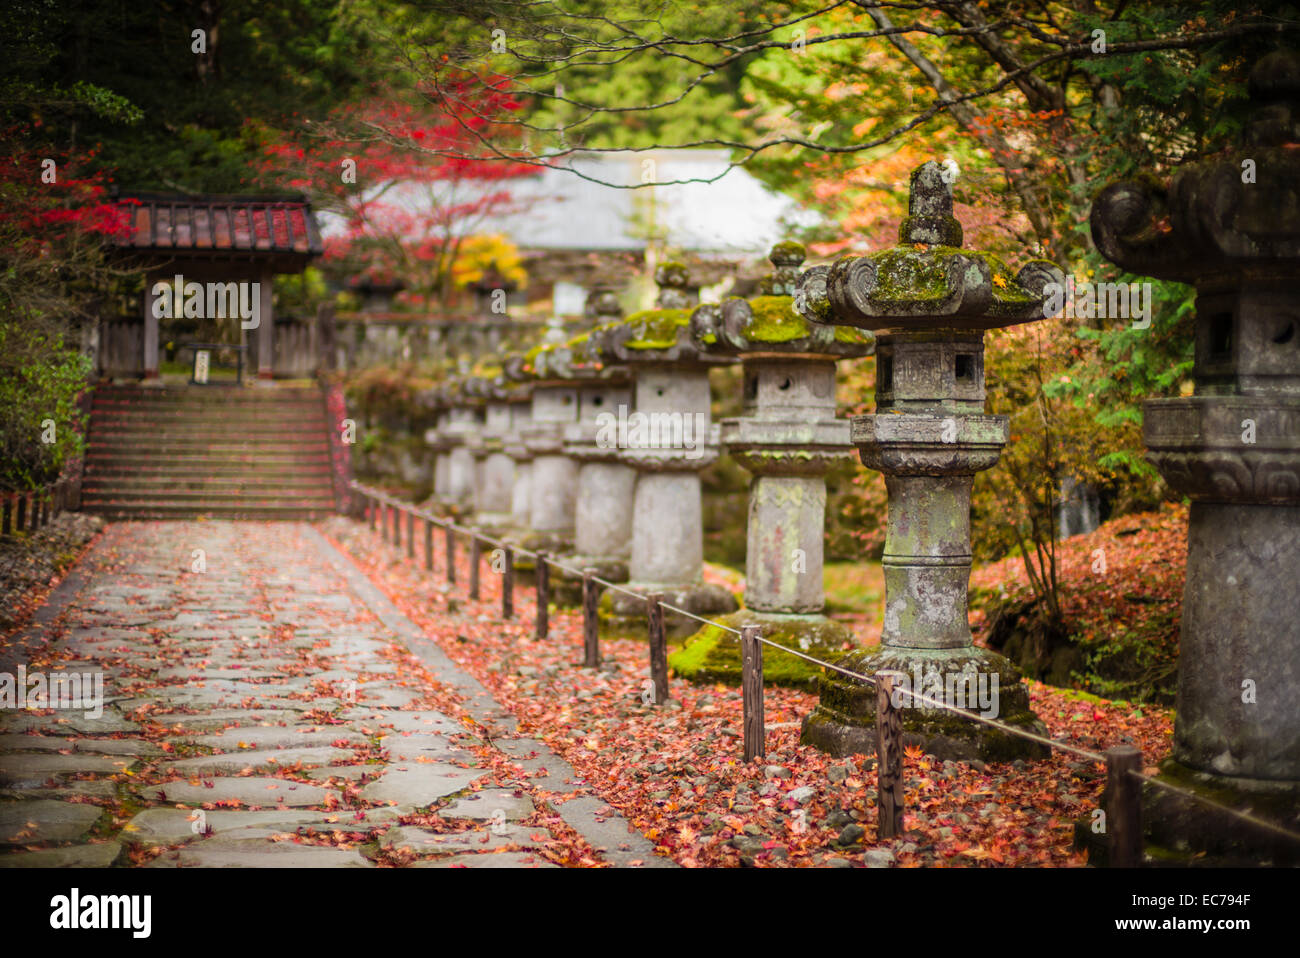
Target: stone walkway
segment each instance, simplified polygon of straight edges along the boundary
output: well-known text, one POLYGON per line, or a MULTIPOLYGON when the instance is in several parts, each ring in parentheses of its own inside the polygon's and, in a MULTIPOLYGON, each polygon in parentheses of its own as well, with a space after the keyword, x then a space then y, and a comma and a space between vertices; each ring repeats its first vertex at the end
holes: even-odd
POLYGON ((0 709, 0 865, 15 867, 138 865, 168 866, 471 867, 554 867, 551 860, 668 865, 580 782, 572 768, 540 742, 514 737, 514 721, 474 679, 458 668, 312 526, 302 523, 152 522, 113 524, 25 629, 0 651, 0 672, 61 673, 103 674, 103 714, 87 709, 0 709), (547 794, 554 810, 538 805, 539 789, 547 794))

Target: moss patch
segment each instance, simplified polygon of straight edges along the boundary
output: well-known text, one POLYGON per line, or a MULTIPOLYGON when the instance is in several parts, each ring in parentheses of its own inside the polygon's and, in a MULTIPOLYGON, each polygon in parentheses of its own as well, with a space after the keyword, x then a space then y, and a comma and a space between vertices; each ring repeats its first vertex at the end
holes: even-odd
MULTIPOLYGON (((721 625, 734 629, 749 625, 759 625, 763 638, 829 661, 842 652, 844 643, 852 638, 842 625, 817 615, 780 615, 741 610, 718 619, 721 625)), ((669 664, 679 677, 692 682, 707 684, 718 682, 739 686, 742 674, 740 637, 715 625, 706 625, 687 640, 685 647, 669 656, 669 664)), ((765 683, 813 689, 822 675, 822 669, 794 655, 763 646, 763 673, 765 683)))
POLYGON ((690 318, 690 309, 652 309, 631 314, 624 322, 632 333, 625 345, 630 349, 646 350, 671 348, 677 341, 678 330, 688 325, 690 318))

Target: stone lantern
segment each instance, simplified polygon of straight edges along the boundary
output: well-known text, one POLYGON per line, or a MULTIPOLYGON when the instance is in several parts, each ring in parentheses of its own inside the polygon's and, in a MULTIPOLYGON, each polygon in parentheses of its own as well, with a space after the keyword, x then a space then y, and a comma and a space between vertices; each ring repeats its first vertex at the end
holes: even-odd
MULTIPOLYGON (((711 424, 710 366, 735 360, 712 352, 691 337, 689 276, 685 266, 671 262, 657 267, 655 278, 659 286, 658 307, 631 315, 608 331, 604 346, 616 361, 631 368, 635 383, 634 411, 605 438, 621 448, 624 462, 636 469, 628 588, 635 596, 607 589, 600 601, 602 632, 612 637, 623 635, 645 636, 646 604, 639 596, 659 592, 667 603, 705 617, 735 611, 736 599, 725 588, 703 582, 703 536, 700 473, 720 455, 716 427, 711 424)), ((676 638, 692 633, 698 623, 669 611, 665 616, 665 633, 676 638)))
MULTIPOLYGON (((566 426, 578 420, 578 390, 572 382, 561 378, 538 361, 539 354, 549 346, 543 344, 522 356, 509 356, 505 362, 506 374, 514 381, 532 383, 529 421, 520 424, 519 438, 532 463, 529 472, 529 520, 520 545, 528 550, 558 553, 572 547, 578 466, 563 450, 563 433, 566 426)), ((532 568, 532 558, 520 556, 520 569, 532 568)))
POLYGON ((579 386, 579 420, 564 427, 564 451, 579 464, 575 519, 574 553, 563 558, 566 565, 577 569, 592 568, 606 581, 625 582, 628 577, 636 470, 624 462, 616 443, 606 441, 610 425, 631 412, 632 393, 630 376, 626 367, 608 364, 603 344, 610 330, 621 320, 621 310, 613 289, 595 286, 587 296, 586 313, 597 327, 543 354, 548 367, 579 386))
MULTIPOLYGON (((864 464, 884 473, 888 494, 888 526, 883 560, 886 594, 881 646, 847 653, 837 664, 866 676, 882 670, 901 670, 913 691, 1045 736, 1045 728, 1029 708, 1028 693, 1014 664, 992 651, 974 647, 968 621, 967 591, 971 562, 969 526, 970 498, 974 474, 995 465, 1009 436, 1009 419, 984 413, 983 331, 1043 319, 1043 286, 1062 277, 1058 268, 1044 261, 1033 261, 1014 274, 994 255, 962 248, 963 229, 952 214, 953 194, 937 163, 927 162, 911 174, 909 214, 901 224, 899 245, 864 257, 847 257, 801 274, 796 298, 806 318, 872 330, 876 333, 876 413, 852 419, 852 437, 864 464)), ((934 707, 918 706, 903 700, 904 743, 919 745, 940 758, 998 760, 1043 756, 1045 748, 934 707)), ((819 683, 820 705, 805 721, 802 741, 837 755, 875 752, 875 689, 838 673, 827 673, 819 683)))
MULTIPOLYGON (((1300 153, 1300 55, 1281 50, 1261 58, 1249 76, 1250 108, 1245 147, 1178 169, 1169 185, 1151 181, 1114 183, 1098 195, 1091 214, 1092 236, 1102 254, 1128 271, 1196 286, 1194 394, 1145 402, 1144 439, 1150 458, 1173 490, 1191 499, 1181 626, 1173 754, 1161 768, 1160 779, 1300 833, 1300 434, 1300 153)), ((1155 786, 1144 791, 1144 817, 1149 846, 1162 859, 1218 864, 1300 864, 1300 844, 1155 786)))
MULTIPOLYGON (((871 354, 875 340, 869 332, 809 321, 793 310, 794 286, 806 253, 798 243, 780 243, 769 254, 775 271, 761 282, 760 295, 751 300, 732 297, 719 306, 703 305, 692 314, 692 334, 715 351, 738 356, 743 362, 744 416, 721 422, 721 442, 733 459, 751 473, 747 535, 745 608, 717 621, 733 629, 757 624, 766 638, 827 660, 840 654, 853 640, 847 628, 824 617, 823 552, 827 470, 852 454, 849 421, 835 418, 836 360, 871 354)), ((696 681, 741 682, 741 657, 738 636, 706 625, 669 659, 677 674, 696 681)), ((770 648, 764 654, 764 672, 769 681, 785 684, 814 684, 822 669, 770 648)))
POLYGON ((531 400, 532 384, 528 382, 508 381, 506 387, 507 402, 510 414, 510 426, 503 439, 503 452, 512 460, 513 468, 509 529, 514 536, 521 538, 528 533, 531 519, 531 492, 532 454, 523 441, 531 422, 531 400))
POLYGON ((475 480, 475 467, 473 454, 467 444, 469 437, 481 430, 485 415, 482 401, 467 394, 464 389, 465 377, 461 376, 448 381, 445 393, 449 406, 447 424, 440 432, 448 448, 448 473, 446 495, 442 502, 449 507, 460 507, 468 505, 472 498, 475 480))
POLYGON ((485 416, 482 429, 467 437, 467 445, 475 460, 475 483, 473 491, 474 522, 490 534, 503 531, 511 524, 512 516, 515 463, 505 451, 505 440, 511 429, 511 410, 505 378, 500 369, 488 367, 482 370, 480 375, 467 380, 465 392, 485 402, 485 416))
POLYGON ((442 386, 436 386, 420 394, 420 402, 433 416, 435 425, 424 432, 425 443, 431 450, 434 457, 433 474, 433 502, 440 503, 445 501, 449 492, 449 455, 450 447, 444 433, 449 417, 449 412, 442 386))

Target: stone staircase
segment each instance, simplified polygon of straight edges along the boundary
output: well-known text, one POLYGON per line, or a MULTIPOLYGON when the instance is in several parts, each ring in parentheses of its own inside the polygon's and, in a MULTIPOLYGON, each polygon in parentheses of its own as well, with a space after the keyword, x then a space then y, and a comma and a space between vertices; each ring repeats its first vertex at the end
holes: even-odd
POLYGON ((265 389, 185 387, 156 388, 101 385, 94 394, 87 439, 82 495, 83 510, 116 519, 212 517, 216 518, 307 519, 322 517, 335 511, 329 431, 323 394, 316 388, 273 388, 265 389))

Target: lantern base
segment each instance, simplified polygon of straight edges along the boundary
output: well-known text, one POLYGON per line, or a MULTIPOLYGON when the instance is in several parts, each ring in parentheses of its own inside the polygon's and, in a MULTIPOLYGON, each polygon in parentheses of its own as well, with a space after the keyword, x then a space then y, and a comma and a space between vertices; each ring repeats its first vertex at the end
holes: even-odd
MULTIPOLYGON (((1142 787, 1143 864, 1150 867, 1247 867, 1300 865, 1300 841, 1236 818, 1201 801, 1145 782, 1142 787)), ((1170 758, 1161 763, 1158 779, 1209 801, 1247 814, 1293 833, 1300 833, 1300 782, 1222 776, 1199 771, 1170 758)), ((1105 832, 1097 831, 1094 816, 1090 815, 1075 823, 1075 850, 1088 852, 1090 866, 1106 866, 1109 859, 1105 832)), ((1104 793, 1098 806, 1104 810, 1106 798, 1104 793)))
MULTIPOLYGON (((602 639, 648 639, 648 611, 645 596, 658 592, 666 603, 701 617, 710 617, 735 611, 739 607, 735 596, 722 586, 700 582, 688 584, 665 584, 630 582, 621 586, 634 594, 606 588, 598 605, 599 634, 602 639)), ((700 626, 698 620, 665 609, 664 616, 665 637, 671 641, 678 641, 695 632, 700 626)))
MULTIPOLYGON (((626 558, 585 555, 566 555, 556 556, 557 560, 569 568, 580 570, 591 568, 596 576, 609 582, 622 583, 628 579, 628 563, 626 558)), ((580 575, 572 575, 562 570, 553 568, 552 573, 553 597, 559 605, 569 607, 581 606, 582 598, 582 579, 580 575)), ((597 583, 597 590, 605 589, 597 583)))
MULTIPOLYGON (((906 677, 900 685, 919 694, 1047 738, 1048 730, 1029 707, 1028 691, 1013 663, 997 653, 973 646, 948 649, 920 649, 880 646, 848 653, 833 664, 868 677, 881 670, 900 670, 906 677)), ((937 758, 964 761, 977 760, 994 762, 1047 758, 1049 748, 943 709, 911 704, 907 694, 900 694, 904 746, 917 746, 937 758)), ((827 671, 818 684, 820 704, 804 721, 801 741, 837 757, 859 754, 876 754, 876 688, 840 673, 827 671)))
MULTIPOLYGON (((742 609, 714 620, 718 625, 738 630, 751 625, 759 627, 763 638, 826 661, 834 661, 854 640, 847 627, 820 614, 773 613, 742 609)), ((743 678, 740 636, 709 624, 702 627, 686 640, 685 646, 669 657, 669 665, 680 678, 699 684, 722 683, 739 687, 743 678)), ((815 689, 823 671, 821 667, 788 653, 763 646, 763 679, 766 684, 804 687, 811 691, 815 689)))

